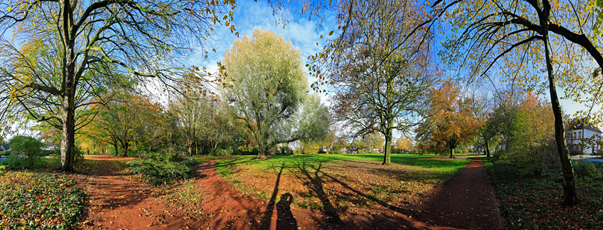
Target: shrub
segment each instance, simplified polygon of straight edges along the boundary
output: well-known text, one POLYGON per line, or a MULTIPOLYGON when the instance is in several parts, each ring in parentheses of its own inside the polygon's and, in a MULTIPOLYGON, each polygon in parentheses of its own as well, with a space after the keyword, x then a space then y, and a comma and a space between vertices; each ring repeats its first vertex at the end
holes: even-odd
POLYGON ((544 175, 554 168, 559 168, 560 166, 559 156, 555 154, 556 147, 553 141, 533 146, 520 146, 524 148, 517 147, 510 150, 501 150, 497 151, 493 154, 492 161, 499 163, 509 163, 515 165, 519 171, 520 177, 539 176, 544 175))
POLYGON ((578 161, 574 163, 573 168, 576 175, 576 176, 581 177, 594 177, 599 176, 600 173, 596 166, 591 163, 580 161, 578 161))
POLYGON ((170 184, 176 181, 190 178, 192 171, 192 167, 197 163, 192 159, 184 159, 178 154, 149 153, 146 159, 137 160, 128 162, 127 164, 130 168, 131 172, 142 175, 145 180, 155 185, 170 184))
POLYGON ((17 136, 10 140, 11 152, 8 161, 8 166, 11 168, 17 168, 32 167, 35 161, 40 159, 43 155, 41 148, 45 145, 42 142, 34 138, 25 136, 17 136))
POLYGON ((509 152, 504 150, 497 150, 492 156, 492 162, 501 163, 509 163, 509 152))
MULTIPOLYGON (((72 150, 73 162, 76 163, 80 163, 84 161, 85 160, 84 155, 84 153, 79 146, 75 145, 72 150)), ((59 149, 58 155, 60 156, 60 151, 59 149)))
POLYGON ((517 164, 520 169, 520 176, 538 176, 545 175, 550 169, 555 168, 561 168, 559 157, 556 153, 556 147, 553 141, 550 142, 542 144, 539 146, 529 148, 522 151, 518 150, 515 151, 515 160, 517 164))
POLYGON ((229 156, 233 155, 233 151, 232 148, 228 148, 226 149, 218 149, 215 151, 215 155, 218 156, 229 156))

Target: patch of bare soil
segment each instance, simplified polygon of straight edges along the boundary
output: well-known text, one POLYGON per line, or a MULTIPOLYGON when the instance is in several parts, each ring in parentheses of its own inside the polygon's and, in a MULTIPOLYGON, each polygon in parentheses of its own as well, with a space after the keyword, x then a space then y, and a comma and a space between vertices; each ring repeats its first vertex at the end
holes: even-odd
POLYGON ((105 155, 88 157, 86 159, 100 160, 92 164, 88 165, 90 172, 85 171, 80 174, 72 174, 71 176, 78 181, 88 196, 87 205, 85 211, 85 218, 82 223, 82 229, 166 229, 171 221, 177 220, 177 216, 173 215, 169 210, 165 209, 165 205, 156 199, 167 187, 160 188, 151 186, 141 180, 140 177, 133 175, 126 169, 112 161, 126 161, 134 159, 125 159, 122 157, 114 157, 105 155))

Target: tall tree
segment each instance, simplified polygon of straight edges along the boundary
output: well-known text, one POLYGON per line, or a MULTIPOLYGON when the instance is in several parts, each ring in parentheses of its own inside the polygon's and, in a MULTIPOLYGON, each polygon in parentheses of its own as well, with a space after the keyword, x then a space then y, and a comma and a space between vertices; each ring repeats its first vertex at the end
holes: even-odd
POLYGON ((487 157, 490 157, 489 146, 490 142, 494 136, 492 134, 493 132, 486 125, 488 121, 490 115, 492 114, 491 107, 492 102, 489 99, 488 95, 488 91, 483 92, 480 94, 475 89, 472 93, 470 106, 471 110, 477 121, 479 125, 478 130, 474 144, 476 146, 483 146, 485 150, 486 150, 484 154, 487 154, 487 157))
MULTIPOLYGON (((187 68, 174 67, 182 55, 192 53, 213 31, 212 24, 224 19, 228 25, 233 12, 226 13, 226 6, 234 5, 234 1, 209 1, 115 0, 100 0, 84 1, 78 0, 34 1, 8 0, 0 2, 0 29, 3 33, 8 30, 14 33, 15 41, 26 41, 36 37, 55 48, 56 54, 54 61, 49 63, 55 71, 53 76, 36 70, 40 68, 30 65, 36 61, 26 55, 10 41, 2 41, 2 57, 3 66, 0 70, 1 92, 33 92, 36 97, 20 97, 38 102, 35 107, 44 107, 49 100, 61 107, 55 117, 62 124, 61 159, 61 167, 63 171, 73 171, 71 157, 75 134, 76 95, 82 90, 103 87, 102 82, 107 82, 112 71, 116 69, 131 78, 150 77, 166 82, 177 80, 178 75, 196 72, 187 68), (57 84, 49 84, 49 79, 56 79, 57 84), (11 62, 15 57, 26 61, 11 62)), ((2 94, 5 101, 15 98, 14 94, 2 94)), ((24 107, 22 102, 9 105, 24 107)), ((28 111, 36 108, 26 107, 28 111)), ((234 31, 234 25, 229 28, 234 31)))
MULTIPOLYGON (((199 137, 202 127, 208 126, 206 117, 210 117, 216 111, 217 107, 216 100, 203 93, 202 88, 184 88, 182 91, 186 93, 178 95, 170 102, 169 109, 172 114, 177 117, 178 125, 186 140, 185 140, 189 155, 196 155, 197 153, 199 143, 199 137)), ((189 81, 193 81, 196 79, 185 79, 189 81)))
POLYGON ((106 142, 113 145, 118 156, 119 154, 118 146, 124 151, 122 156, 126 157, 131 146, 137 141, 141 141, 149 138, 151 132, 148 130, 156 128, 161 115, 161 106, 151 103, 147 98, 136 95, 125 94, 120 97, 113 100, 105 106, 102 107, 99 115, 95 119, 93 123, 93 129, 102 130, 99 136, 106 142))
POLYGON ((555 146, 554 135, 554 115, 551 111, 551 107, 549 103, 539 98, 531 92, 527 92, 517 107, 515 116, 509 132, 512 145, 508 147, 510 153, 516 156, 516 161, 521 167, 520 173, 525 174, 543 175, 552 166, 558 166, 558 161, 554 154, 555 146))
POLYGON ((429 90, 429 102, 428 111, 432 111, 427 116, 425 122, 419 124, 416 130, 417 136, 426 147, 430 150, 442 153, 448 150, 451 159, 453 157, 454 149, 463 144, 466 144, 473 139, 479 128, 479 123, 472 113, 470 104, 472 100, 462 95, 460 88, 456 84, 449 82, 445 82, 439 89, 433 88, 429 90))
POLYGON ((403 135, 396 139, 395 143, 395 147, 397 150, 414 151, 414 147, 412 141, 408 136, 404 135, 403 135))
POLYGON ((259 158, 264 158, 268 150, 280 143, 287 143, 299 140, 309 140, 323 137, 328 133, 330 116, 326 107, 322 105, 317 97, 308 95, 308 83, 304 74, 300 52, 292 44, 273 32, 256 29, 253 33, 253 36, 235 40, 232 49, 225 52, 223 61, 225 68, 225 73, 231 85, 222 89, 222 98, 237 117, 245 122, 259 151, 259 158))
POLYGON ((346 1, 351 10, 340 19, 345 22, 345 31, 335 38, 329 39, 322 52, 312 57, 315 62, 311 68, 312 72, 319 80, 313 87, 319 90, 321 85, 328 83, 322 89, 334 91, 334 107, 339 119, 346 122, 348 127, 355 129, 357 136, 363 136, 369 133, 378 132, 385 137, 383 166, 392 163, 390 158, 394 130, 408 131, 415 123, 414 118, 418 116, 417 110, 433 80, 430 58, 432 54, 430 49, 431 39, 429 31, 425 29, 408 39, 409 34, 416 25, 422 21, 426 14, 420 3, 413 1, 381 0, 377 1, 346 1))
POLYGON ((563 171, 564 183, 564 199, 563 204, 572 205, 576 203, 576 194, 575 181, 568 150, 565 142, 563 118, 557 90, 558 85, 564 87, 566 95, 578 100, 582 93, 592 94, 599 99, 601 87, 591 88, 586 92, 580 92, 581 87, 574 86, 584 84, 589 76, 600 80, 602 75, 592 75, 592 69, 581 63, 594 62, 603 67, 603 56, 598 48, 601 34, 591 30, 598 24, 597 17, 590 17, 588 1, 561 0, 557 1, 543 0, 488 1, 470 0, 444 1, 438 0, 433 5, 434 15, 432 22, 443 17, 452 25, 455 32, 445 45, 451 52, 448 60, 457 61, 474 72, 471 76, 479 76, 492 69, 505 73, 503 80, 512 81, 528 89, 539 86, 544 86, 550 96, 552 109, 555 119, 555 137, 563 171), (539 69, 544 69, 547 76, 544 81, 540 78, 539 69), (504 67, 497 70, 497 63, 504 67))

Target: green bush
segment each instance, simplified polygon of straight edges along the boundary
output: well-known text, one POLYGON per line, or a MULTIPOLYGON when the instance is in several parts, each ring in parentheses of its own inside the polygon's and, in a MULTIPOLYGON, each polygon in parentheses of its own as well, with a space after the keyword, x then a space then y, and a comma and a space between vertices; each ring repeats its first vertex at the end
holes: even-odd
POLYGON ((561 167, 559 156, 555 154, 556 150, 556 145, 552 142, 551 143, 543 144, 537 147, 529 148, 523 151, 517 151, 516 158, 517 156, 516 162, 520 169, 521 167, 520 174, 522 176, 541 176, 546 174, 552 169, 561 167))
POLYGON ((140 154, 139 156, 144 159, 146 159, 156 161, 162 161, 160 162, 168 161, 179 162, 184 160, 184 159, 181 154, 173 153, 172 154, 166 153, 154 152, 150 152, 148 153, 140 154))
POLYGON ((215 151, 215 155, 218 156, 229 156, 233 155, 232 152, 233 154, 233 150, 232 148, 228 148, 226 149, 218 149, 215 151))
POLYGON ((128 162, 127 164, 130 168, 131 172, 142 175, 145 180, 155 185, 170 184, 176 181, 190 178, 192 172, 192 168, 196 165, 196 161, 192 159, 184 159, 178 154, 149 153, 146 159, 142 159, 128 162))
MULTIPOLYGON (((81 150, 79 146, 75 145, 72 149, 73 162, 76 163, 80 163, 84 161, 85 160, 84 156, 84 152, 81 150)), ((58 154, 60 157, 60 151, 59 149, 58 154)))
POLYGON ((7 162, 9 168, 29 168, 33 167, 36 160, 43 156, 43 153, 41 149, 44 145, 42 142, 34 138, 25 136, 16 136, 9 142, 11 147, 11 153, 7 162))
POLYGON ((75 229, 78 221, 83 213, 85 194, 76 186, 76 182, 70 179, 52 174, 14 171, 0 173, 0 229, 75 229))
POLYGON ((592 163, 580 161, 578 161, 574 163, 573 168, 576 176, 581 177, 597 177, 601 175, 601 173, 597 167, 592 163))
POLYGON ((509 163, 517 167, 520 177, 540 176, 544 175, 554 168, 560 168, 560 163, 559 156, 555 154, 556 148, 553 142, 545 143, 535 146, 530 146, 523 148, 514 148, 511 150, 498 150, 493 154, 492 161, 498 163, 509 163))
POLYGON ((509 152, 504 150, 499 150, 492 154, 492 158, 491 161, 495 163, 508 163, 510 162, 509 157, 509 152))
POLYGON ((11 153, 11 151, 9 150, 7 151, 0 152, 1 155, 4 156, 9 156, 11 153))

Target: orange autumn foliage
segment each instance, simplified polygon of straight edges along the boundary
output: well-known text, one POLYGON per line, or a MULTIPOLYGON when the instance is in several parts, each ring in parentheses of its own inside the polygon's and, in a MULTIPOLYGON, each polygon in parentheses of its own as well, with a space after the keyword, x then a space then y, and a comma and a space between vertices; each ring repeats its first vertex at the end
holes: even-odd
POLYGON ((455 148, 460 145, 465 144, 472 140, 477 133, 478 129, 481 125, 472 113, 470 104, 471 99, 463 96, 461 90, 455 83, 449 82, 444 82, 440 88, 431 88, 429 94, 429 102, 427 116, 425 122, 421 123, 416 131, 419 142, 419 150, 422 152, 433 152, 444 153, 449 152, 451 158, 455 148))

